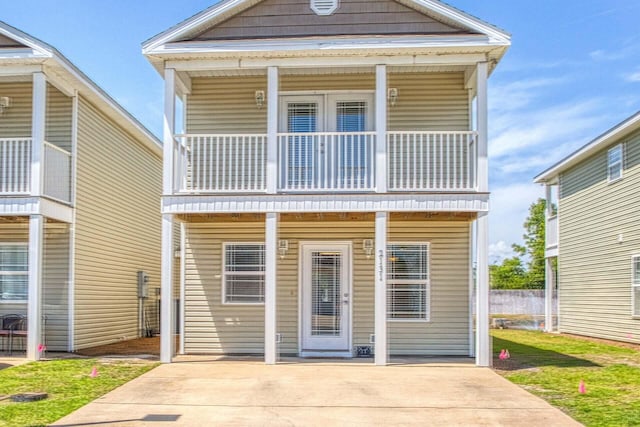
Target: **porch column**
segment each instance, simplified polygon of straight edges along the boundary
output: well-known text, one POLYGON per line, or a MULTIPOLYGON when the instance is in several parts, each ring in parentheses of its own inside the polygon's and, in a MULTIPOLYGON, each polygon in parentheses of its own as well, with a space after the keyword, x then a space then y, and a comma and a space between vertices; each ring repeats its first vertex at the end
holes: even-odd
POLYGON ((375 177, 376 191, 379 193, 387 193, 387 158, 386 149, 387 143, 386 139, 387 129, 387 74, 386 65, 377 65, 376 70, 375 116, 376 135, 375 166, 375 177))
POLYGON ((40 360, 41 356, 38 347, 42 342, 42 279, 43 257, 44 231, 44 217, 41 215, 31 215, 29 222, 29 238, 28 261, 28 301, 27 312, 28 316, 27 325, 28 332, 27 339, 27 358, 30 360, 40 360))
POLYGON ((174 223, 173 215, 163 213, 162 220, 161 278, 161 326, 160 359, 162 363, 171 363, 175 352, 174 325, 175 327, 175 311, 173 301, 173 259, 174 249, 173 245, 174 223))
POLYGON ((477 186, 479 192, 489 192, 488 167, 488 98, 487 89, 488 65, 485 61, 477 64, 477 109, 476 114, 478 139, 477 142, 477 186))
POLYGON ((267 157, 266 178, 267 194, 276 194, 278 185, 278 106, 279 78, 278 67, 272 67, 267 68, 267 105, 268 109, 267 114, 267 132, 268 136, 267 145, 267 157))
POLYGON ((265 223, 265 294, 264 299, 265 323, 265 363, 269 365, 276 364, 277 355, 276 344, 276 320, 277 260, 279 214, 275 213, 267 213, 265 223))
POLYGON ((47 79, 44 73, 37 72, 33 74, 32 111, 32 135, 31 158, 31 196, 38 197, 43 194, 44 173, 44 146, 46 126, 47 79))
MULTIPOLYGON (((545 332, 553 332, 553 307, 554 277, 552 257, 550 257, 545 253, 545 329, 544 327, 545 332)), ((549 219, 553 214, 552 198, 550 185, 545 185, 545 195, 546 199, 545 216, 545 227, 548 227, 549 223, 549 219)), ((547 249, 547 245, 545 240, 545 252, 547 249)))
POLYGON ((376 212, 375 227, 375 287, 375 301, 374 305, 375 321, 375 365, 386 365, 388 357, 387 338, 387 236, 388 216, 388 212, 376 212))
POLYGON ((476 254, 477 258, 476 271, 476 365, 481 366, 491 366, 492 362, 492 351, 489 330, 489 282, 488 259, 488 212, 479 213, 476 223, 476 254))
POLYGON ((175 151, 176 149, 174 140, 175 132, 175 114, 176 104, 175 100, 176 92, 176 73, 174 69, 168 68, 164 70, 165 89, 164 108, 163 139, 163 195, 170 195, 174 193, 176 179, 175 174, 175 151))

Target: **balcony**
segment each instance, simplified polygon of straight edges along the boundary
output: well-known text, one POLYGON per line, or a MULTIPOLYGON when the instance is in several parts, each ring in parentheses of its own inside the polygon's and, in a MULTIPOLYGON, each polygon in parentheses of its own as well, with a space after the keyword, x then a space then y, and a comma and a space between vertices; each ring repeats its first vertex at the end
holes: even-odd
MULTIPOLYGON (((376 160, 376 132, 324 132, 320 133, 281 133, 277 135, 278 152, 277 185, 279 193, 375 192, 377 187, 376 160)), ((476 192, 477 163, 476 132, 388 132, 386 147, 387 189, 392 192, 476 192)), ((176 157, 174 173, 177 192, 185 194, 248 193, 263 193, 267 191, 267 134, 225 135, 189 135, 176 136, 176 157)))
POLYGON ((546 247, 546 256, 549 257, 558 256, 558 246, 559 226, 557 214, 547 218, 545 233, 546 247))
MULTIPOLYGON (((0 142, 0 196, 32 196, 31 175, 31 168, 32 138, 2 138, 0 142)), ((43 195, 51 199, 65 203, 71 203, 71 154, 51 143, 44 142, 43 157, 43 195)))

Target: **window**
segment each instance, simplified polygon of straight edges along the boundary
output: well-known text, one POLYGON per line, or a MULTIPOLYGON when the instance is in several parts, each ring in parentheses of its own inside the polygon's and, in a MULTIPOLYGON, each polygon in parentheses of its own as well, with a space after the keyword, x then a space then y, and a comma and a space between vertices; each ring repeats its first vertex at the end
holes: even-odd
POLYGON ((223 291, 223 303, 228 304, 260 304, 264 303, 264 285, 265 255, 264 244, 260 243, 224 243, 224 252, 223 291))
POLYGON ((0 301, 27 301, 28 277, 28 249, 27 245, 21 244, 0 244, 0 301))
POLYGON ((387 253, 388 260, 387 269, 387 300, 388 320, 407 320, 430 321, 430 316, 429 243, 410 243, 404 244, 394 243, 387 246, 387 253))
POLYGON ((632 316, 640 316, 640 255, 637 255, 632 258, 632 316))
POLYGON ((619 144, 612 148, 608 150, 608 181, 610 182, 615 181, 622 178, 623 168, 623 144, 619 144))

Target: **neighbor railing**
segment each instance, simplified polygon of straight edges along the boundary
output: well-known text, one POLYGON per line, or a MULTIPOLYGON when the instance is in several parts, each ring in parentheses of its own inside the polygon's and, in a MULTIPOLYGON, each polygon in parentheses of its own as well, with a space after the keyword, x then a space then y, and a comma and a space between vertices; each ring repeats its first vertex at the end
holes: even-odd
POLYGON ((476 132, 410 132, 387 132, 388 185, 389 191, 474 191, 476 186, 477 153, 476 132))
POLYGON ((26 195, 30 193, 31 170, 31 150, 32 138, 2 138, 0 141, 0 194, 7 195, 26 195))
POLYGON ((301 191, 305 192, 314 191, 370 191, 375 189, 375 132, 352 132, 347 133, 282 133, 278 135, 279 161, 279 189, 285 191, 301 191))
POLYGON ((43 194, 53 199, 68 203, 71 201, 71 177, 72 157, 71 153, 50 143, 44 142, 44 183, 43 194))
POLYGON ((552 249, 557 248, 558 244, 558 216, 553 216, 548 218, 547 219, 545 231, 546 249, 552 249))

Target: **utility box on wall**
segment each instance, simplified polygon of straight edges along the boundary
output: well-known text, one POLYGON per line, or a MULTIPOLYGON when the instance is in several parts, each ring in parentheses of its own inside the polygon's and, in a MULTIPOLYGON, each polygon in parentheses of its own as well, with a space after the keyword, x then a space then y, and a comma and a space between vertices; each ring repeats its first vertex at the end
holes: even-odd
POLYGON ((142 271, 138 271, 137 275, 138 289, 138 297, 141 298, 148 298, 149 288, 149 276, 146 272, 142 271))

